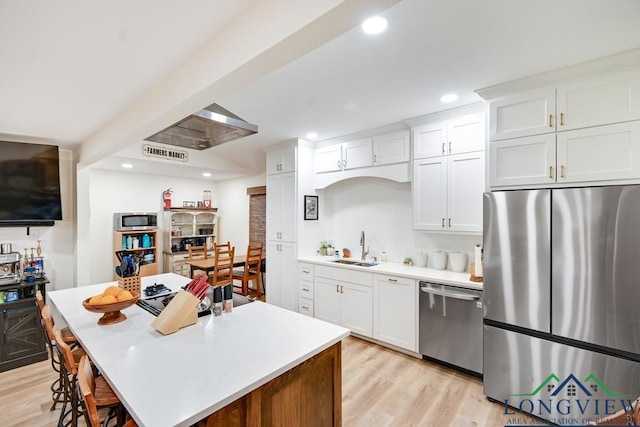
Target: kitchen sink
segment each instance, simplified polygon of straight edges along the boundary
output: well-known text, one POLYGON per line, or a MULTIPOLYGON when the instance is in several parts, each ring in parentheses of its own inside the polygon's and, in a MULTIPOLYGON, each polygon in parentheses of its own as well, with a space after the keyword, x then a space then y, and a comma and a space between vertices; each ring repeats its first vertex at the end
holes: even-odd
POLYGON ((333 260, 332 262, 340 264, 353 265, 358 266, 369 267, 377 265, 377 264, 373 262, 369 262, 352 260, 343 259, 333 260))

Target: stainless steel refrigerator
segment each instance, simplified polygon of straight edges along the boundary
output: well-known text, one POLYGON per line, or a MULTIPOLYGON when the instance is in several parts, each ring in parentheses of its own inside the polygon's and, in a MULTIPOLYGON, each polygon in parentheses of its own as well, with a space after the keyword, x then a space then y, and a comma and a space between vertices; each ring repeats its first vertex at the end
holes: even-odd
POLYGON ((491 192, 484 195, 484 314, 483 337, 485 395, 505 404, 505 415, 514 408, 562 424, 569 420, 584 424, 607 416, 628 406, 640 395, 640 185, 581 188, 491 192))

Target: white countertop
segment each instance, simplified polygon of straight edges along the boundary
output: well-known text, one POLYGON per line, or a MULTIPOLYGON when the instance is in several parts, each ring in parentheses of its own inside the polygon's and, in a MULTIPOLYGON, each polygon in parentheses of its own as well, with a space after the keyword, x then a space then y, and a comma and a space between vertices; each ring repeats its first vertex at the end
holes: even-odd
MULTIPOLYGON (((49 292, 47 296, 105 377, 137 423, 142 426, 175 426, 190 425, 214 412, 345 338, 350 334, 347 329, 259 301, 234 308, 232 313, 217 317, 211 315, 199 318, 197 324, 184 328, 173 334, 164 336, 151 327, 154 316, 135 305, 122 311, 128 318, 119 324, 104 326, 96 324, 101 315, 86 311, 81 304, 84 299, 100 293, 114 281, 101 284, 49 292)), ((188 278, 169 273, 143 278, 142 289, 156 282, 162 283, 174 290, 189 282, 188 278)))
POLYGON ((298 261, 322 265, 333 266, 331 267, 352 269, 360 271, 367 271, 379 274, 388 274, 410 278, 419 280, 430 281, 437 283, 450 285, 477 290, 483 290, 483 283, 469 281, 470 275, 468 272, 462 273, 455 272, 448 270, 442 270, 412 266, 408 266, 400 263, 382 263, 369 267, 342 264, 333 262, 336 258, 332 257, 314 256, 300 257, 298 261))

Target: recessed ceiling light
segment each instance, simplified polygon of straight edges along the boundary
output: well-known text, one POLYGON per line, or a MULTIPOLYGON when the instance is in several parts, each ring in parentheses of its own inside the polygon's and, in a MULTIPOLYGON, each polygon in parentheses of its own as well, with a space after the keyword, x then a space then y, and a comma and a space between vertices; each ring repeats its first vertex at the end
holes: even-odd
POLYGON ((123 168, 129 169, 133 168, 133 165, 129 163, 122 163, 121 166, 123 168))
POLYGON ((202 172, 202 176, 205 177, 211 177, 212 174, 208 172, 204 172, 203 174, 202 172))
POLYGON ((440 98, 440 101, 443 103, 449 103, 453 102, 458 99, 458 95, 456 94, 446 94, 440 98))
POLYGON ((365 33, 370 34, 378 34, 384 31, 387 27, 387 20, 384 18, 379 16, 375 16, 365 20, 362 24, 362 29, 365 33))
POLYGON ((312 139, 316 139, 318 136, 318 134, 314 132, 309 132, 306 136, 307 138, 312 139))

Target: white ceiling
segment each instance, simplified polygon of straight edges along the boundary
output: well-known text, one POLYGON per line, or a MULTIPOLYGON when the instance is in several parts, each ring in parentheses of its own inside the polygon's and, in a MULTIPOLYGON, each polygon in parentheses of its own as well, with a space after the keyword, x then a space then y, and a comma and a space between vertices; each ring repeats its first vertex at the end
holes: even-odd
MULTIPOLYGON (((390 21, 386 32, 375 37, 366 36, 357 27, 279 69, 234 91, 221 99, 209 99, 203 106, 215 102, 260 127, 257 134, 198 154, 209 163, 221 165, 211 179, 222 179, 243 174, 256 174, 264 171, 264 147, 314 131, 322 140, 369 129, 480 100, 474 90, 580 62, 640 47, 640 0, 458 0, 454 1, 404 0, 382 13, 390 21), (438 98, 449 91, 461 95, 456 103, 443 106, 438 98)), ((256 0, 191 0, 181 2, 150 0, 95 2, 34 0, 22 1, 0 0, 0 139, 54 143, 72 149, 118 119, 118 114, 128 107, 260 1, 256 0)), ((137 143, 97 163, 97 167, 118 168, 125 159, 132 159, 138 172, 168 174, 165 164, 142 159, 137 143)), ((199 177, 205 166, 175 168, 175 175, 199 177)))

